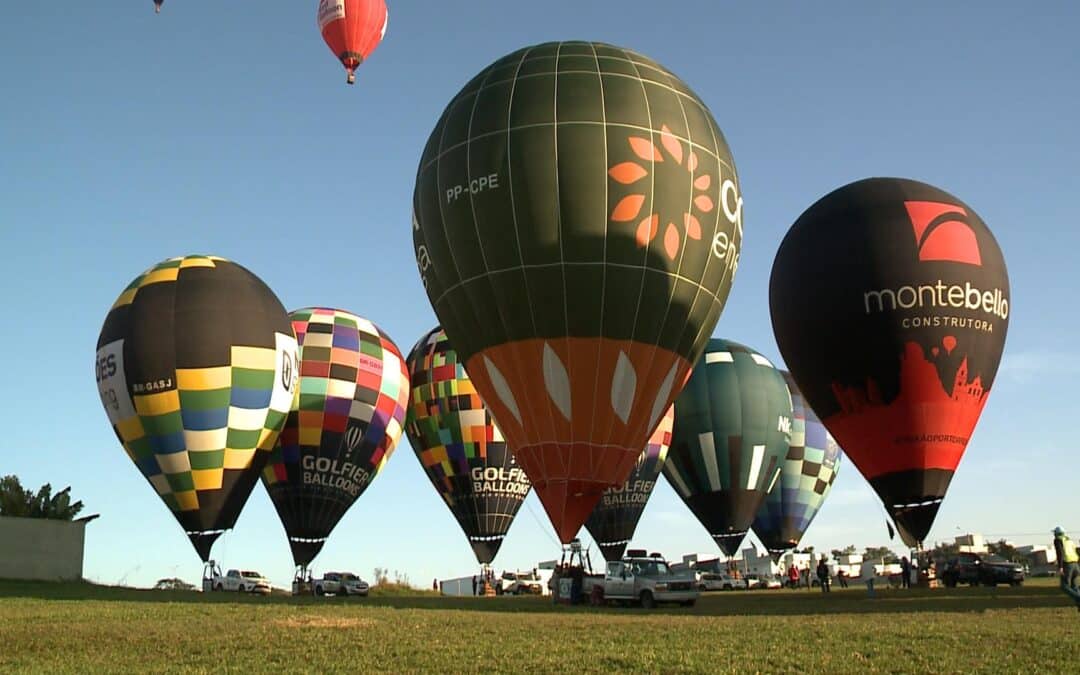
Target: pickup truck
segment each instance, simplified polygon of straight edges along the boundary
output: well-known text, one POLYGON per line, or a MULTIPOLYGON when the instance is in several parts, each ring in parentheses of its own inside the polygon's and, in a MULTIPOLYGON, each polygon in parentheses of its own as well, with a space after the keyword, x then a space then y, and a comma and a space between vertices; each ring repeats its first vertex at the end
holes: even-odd
POLYGON ((330 594, 337 596, 347 596, 352 595, 367 596, 369 592, 369 584, 354 574, 346 572, 326 572, 322 578, 314 581, 314 593, 319 596, 330 594))
POLYGON ((531 572, 503 572, 500 579, 501 594, 510 595, 542 595, 543 591, 543 583, 539 576, 531 572))
POLYGON ((231 569, 225 575, 221 575, 219 568, 210 578, 204 578, 203 583, 204 590, 256 593, 269 596, 271 590, 270 582, 262 575, 255 571, 231 569))
POLYGON ((659 603, 678 603, 684 606, 693 606, 700 595, 693 577, 672 574, 667 563, 659 554, 645 555, 643 551, 630 551, 622 560, 608 562, 602 585, 592 592, 605 602, 612 601, 630 601, 648 609, 655 607, 659 603))

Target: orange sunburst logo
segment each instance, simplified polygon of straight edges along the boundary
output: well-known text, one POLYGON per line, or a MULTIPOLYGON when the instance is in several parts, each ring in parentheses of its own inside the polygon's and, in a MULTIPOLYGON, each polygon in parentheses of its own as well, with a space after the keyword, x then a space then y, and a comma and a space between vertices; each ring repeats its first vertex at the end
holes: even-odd
MULTIPOLYGON (((683 232, 688 239, 700 240, 702 236, 701 225, 693 210, 705 214, 711 212, 715 206, 712 198, 704 192, 711 188, 712 178, 708 173, 693 177, 698 167, 698 156, 692 151, 684 152, 683 143, 673 135, 667 125, 662 125, 660 133, 660 148, 652 140, 638 136, 630 136, 628 140, 632 152, 643 161, 652 163, 654 167, 662 163, 687 172, 695 190, 691 210, 683 212, 679 218, 661 217, 660 213, 654 211, 638 222, 635 236, 638 247, 647 248, 658 234, 661 221, 666 221, 664 229, 663 248, 670 260, 674 261, 683 242, 683 232), (675 223, 677 219, 682 221, 681 229, 675 223)), ((611 221, 617 223, 631 222, 639 218, 646 201, 645 193, 632 193, 622 198, 615 206, 610 216, 611 221)), ((649 175, 649 169, 633 161, 625 161, 611 167, 607 173, 613 180, 624 185, 633 185, 649 175)))

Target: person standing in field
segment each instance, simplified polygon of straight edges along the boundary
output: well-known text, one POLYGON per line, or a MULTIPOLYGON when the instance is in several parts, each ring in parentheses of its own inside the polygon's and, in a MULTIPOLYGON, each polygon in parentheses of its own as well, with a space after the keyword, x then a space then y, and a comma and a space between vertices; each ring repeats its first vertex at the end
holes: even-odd
POLYGON ((827 593, 831 591, 830 586, 830 575, 824 554, 819 560, 817 568, 817 574, 822 592, 827 593))
POLYGON ((1059 526, 1053 530, 1054 538, 1054 545, 1059 567, 1061 588, 1077 605, 1078 611, 1080 611, 1080 590, 1077 586, 1077 578, 1080 574, 1080 560, 1075 543, 1064 533, 1063 529, 1059 526))
POLYGON ((809 561, 808 561, 804 570, 804 577, 806 581, 806 586, 808 590, 812 588, 812 574, 811 565, 809 561))
POLYGON ((906 556, 901 558, 901 582, 902 588, 910 588, 910 581, 912 566, 908 558, 906 556))

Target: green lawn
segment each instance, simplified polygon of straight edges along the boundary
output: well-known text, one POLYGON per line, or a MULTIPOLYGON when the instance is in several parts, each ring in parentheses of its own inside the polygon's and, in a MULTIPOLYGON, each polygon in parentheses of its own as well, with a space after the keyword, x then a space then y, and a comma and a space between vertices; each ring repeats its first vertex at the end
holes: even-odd
POLYGON ((816 590, 731 592, 706 595, 695 608, 560 608, 540 598, 444 598, 432 595, 355 598, 299 598, 142 591, 75 584, 0 582, 0 671, 71 672, 256 671, 441 672, 796 672, 833 673, 852 672, 1075 672, 1080 658, 1080 614, 1050 580, 1034 580, 1021 588, 879 591, 872 600, 862 587, 825 595, 816 590))

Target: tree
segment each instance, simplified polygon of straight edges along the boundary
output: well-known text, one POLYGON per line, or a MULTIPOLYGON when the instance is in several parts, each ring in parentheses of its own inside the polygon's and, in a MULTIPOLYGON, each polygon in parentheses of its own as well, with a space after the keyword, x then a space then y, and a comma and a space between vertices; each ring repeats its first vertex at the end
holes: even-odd
POLYGON ((195 590, 195 586, 178 578, 164 578, 157 581, 153 590, 184 591, 191 591, 195 590))
POLYGON ((52 519, 71 521, 84 508, 81 501, 71 503, 69 486, 53 496, 51 484, 47 483, 34 493, 23 487, 17 476, 9 475, 0 479, 0 515, 5 516, 52 519))
POLYGON ((834 549, 830 552, 835 560, 839 561, 840 557, 847 555, 851 555, 857 553, 857 548, 853 545, 849 545, 841 549, 834 549))
POLYGON ((1014 546, 1009 544, 1006 540, 1002 539, 996 542, 991 542, 987 544, 988 550, 990 554, 997 555, 1011 562, 1025 562, 1024 556, 1019 553, 1014 546))
POLYGON ((864 560, 871 561, 884 559, 895 558, 895 554, 889 547, 866 547, 863 554, 864 560))

